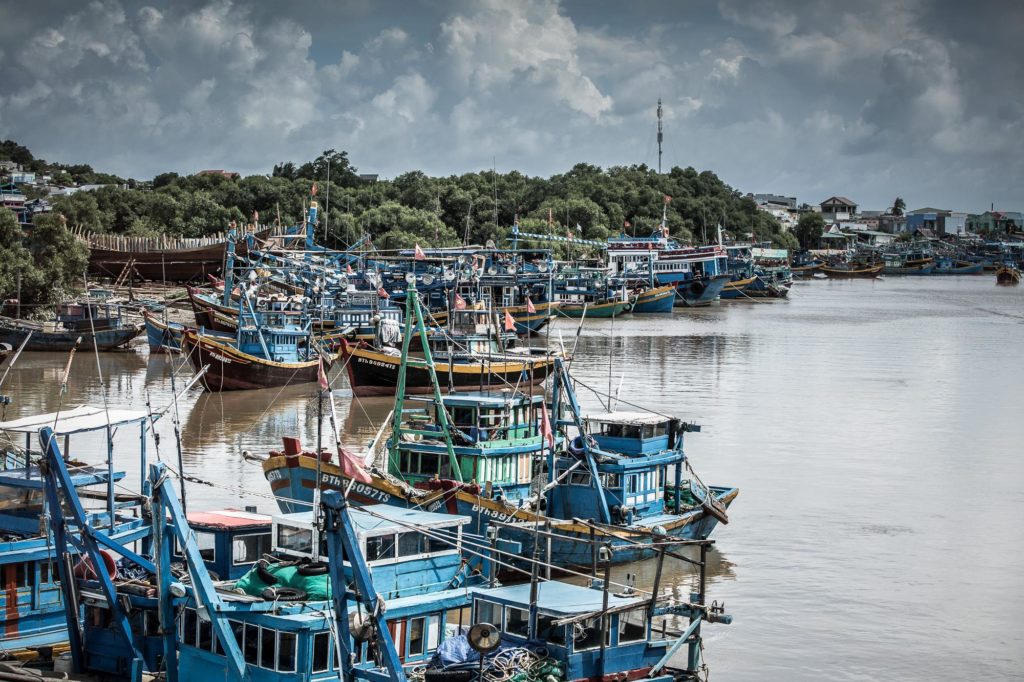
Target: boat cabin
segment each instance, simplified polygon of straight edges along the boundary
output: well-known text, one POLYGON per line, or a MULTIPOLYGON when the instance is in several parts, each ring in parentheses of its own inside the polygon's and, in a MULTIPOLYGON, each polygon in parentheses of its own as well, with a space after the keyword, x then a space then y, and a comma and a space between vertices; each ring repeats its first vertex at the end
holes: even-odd
MULTIPOLYGON (((442 400, 453 427, 453 445, 463 481, 478 481, 482 486, 500 489, 507 498, 517 499, 527 494, 533 473, 533 460, 544 450, 544 440, 541 434, 541 410, 546 409, 543 395, 514 394, 510 391, 456 393, 444 396, 442 400)), ((435 478, 450 479, 454 477, 439 421, 436 406, 432 400, 410 396, 407 401, 426 403, 425 407, 404 409, 403 430, 411 433, 399 441, 397 457, 393 455, 389 465, 392 474, 399 475, 414 484, 435 478)))
POLYGON ((679 478, 681 465, 685 458, 682 448, 682 432, 699 428, 681 424, 679 420, 648 412, 617 411, 588 416, 585 420, 602 490, 598 490, 588 465, 579 463, 584 451, 579 441, 570 444, 569 452, 555 460, 553 478, 564 477, 561 483, 548 493, 548 515, 557 518, 582 518, 601 519, 603 515, 602 504, 607 505, 611 521, 615 523, 631 523, 642 518, 651 519, 665 513, 665 484, 679 478))
MULTIPOLYGON (((388 599, 441 590, 458 583, 463 564, 461 555, 462 541, 462 527, 470 521, 469 517, 435 513, 380 504, 350 509, 350 516, 360 548, 373 575, 377 591, 383 598, 388 599)), ((326 537, 318 527, 312 511, 274 516, 273 521, 273 553, 282 557, 320 562, 327 560, 326 537)), ((346 575, 350 571, 346 560, 346 575)))
POLYGON ((531 587, 529 583, 488 589, 476 588, 471 590, 473 598, 472 622, 494 624, 502 633, 503 646, 525 646, 527 642, 543 642, 549 656, 563 664, 562 680, 617 679, 616 675, 648 670, 663 657, 672 640, 663 626, 667 616, 649 617, 649 601, 634 594, 607 594, 608 613, 601 617, 604 595, 601 589, 554 581, 540 583, 537 587, 535 616, 531 616, 531 587))
MULTIPOLYGON (((120 492, 126 485, 125 472, 114 469, 113 441, 108 441, 106 435, 116 429, 128 430, 137 425, 143 437, 149 417, 145 410, 106 409, 84 405, 53 413, 29 416, 0 423, 4 443, 0 448, 0 580, 6 588, 0 592, 0 630, 3 634, 3 649, 8 653, 54 645, 67 640, 66 621, 58 580, 57 554, 45 520, 49 514, 45 498, 46 483, 39 465, 31 463, 41 457, 38 431, 45 426, 52 428, 62 444, 71 482, 81 500, 90 524, 120 542, 131 545, 149 535, 148 525, 141 516, 139 496, 120 492), (70 454, 91 459, 96 464, 69 458, 70 454)), ((140 455, 145 463, 145 448, 140 455)))
MULTIPOLYGON (((272 551, 272 516, 258 513, 251 507, 244 510, 229 509, 214 511, 192 512, 187 515, 189 525, 193 531, 203 559, 213 579, 233 580, 239 578, 251 570, 262 556, 272 551)), ((184 561, 183 557, 176 553, 175 560, 184 561)))

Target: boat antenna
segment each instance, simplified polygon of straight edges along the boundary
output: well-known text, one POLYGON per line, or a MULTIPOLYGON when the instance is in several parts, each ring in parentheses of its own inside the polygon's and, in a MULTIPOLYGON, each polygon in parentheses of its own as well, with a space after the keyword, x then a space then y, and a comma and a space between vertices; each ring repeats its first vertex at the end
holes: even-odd
POLYGON ((658 174, 662 174, 662 154, 663 132, 662 119, 663 121, 663 111, 661 98, 659 96, 657 108, 657 133, 658 155, 658 174))

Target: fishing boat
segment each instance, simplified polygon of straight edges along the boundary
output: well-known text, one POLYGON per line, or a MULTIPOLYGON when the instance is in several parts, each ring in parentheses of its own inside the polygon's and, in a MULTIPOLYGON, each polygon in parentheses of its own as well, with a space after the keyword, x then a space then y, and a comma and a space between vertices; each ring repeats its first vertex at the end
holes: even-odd
MULTIPOLYGON (((521 345, 506 318, 506 332, 502 333, 494 322, 491 310, 468 308, 450 311, 448 328, 442 332, 429 333, 425 325, 420 333, 407 326, 402 340, 409 343, 409 350, 424 354, 423 360, 412 359, 403 370, 403 353, 392 345, 372 346, 364 342, 351 342, 341 339, 341 352, 353 393, 358 396, 392 395, 401 390, 400 375, 404 377, 404 390, 414 393, 429 393, 432 389, 431 371, 435 371, 452 390, 477 389, 534 385, 543 382, 550 372, 554 357, 548 350, 521 345)), ((410 321, 411 311, 407 308, 405 318, 410 321)), ((417 301, 416 310, 423 316, 417 301)))
POLYGON ((1017 285, 1021 280, 1021 271, 1012 265, 1004 264, 999 266, 996 272, 996 282, 1000 285, 1017 285))
POLYGON ((726 283, 719 295, 722 300, 728 300, 742 298, 746 289, 755 282, 756 276, 745 276, 742 274, 734 274, 732 279, 726 283))
POLYGON ((883 267, 881 264, 870 264, 854 262, 852 263, 843 263, 826 265, 822 265, 819 270, 831 279, 872 278, 876 278, 881 274, 883 267))
MULTIPOLYGON (((5 588, 0 593, 0 630, 3 634, 0 649, 5 657, 32 659, 68 641, 64 605, 61 599, 57 565, 64 564, 78 572, 86 571, 78 547, 59 552, 50 528, 45 498, 46 474, 39 462, 41 455, 38 433, 45 425, 55 439, 62 439, 67 457, 61 461, 69 472, 67 482, 83 502, 82 513, 90 528, 101 530, 105 537, 122 542, 133 542, 148 535, 148 527, 141 515, 142 498, 118 490, 124 484, 125 472, 114 468, 114 441, 105 439, 109 446, 97 457, 90 457, 89 445, 80 445, 79 435, 89 441, 88 434, 109 436, 113 430, 140 429, 142 442, 150 419, 146 411, 115 409, 83 405, 53 413, 33 415, 0 423, 0 433, 5 434, 5 444, 0 454, 0 574, 5 588), (74 459, 68 450, 73 441, 76 445, 74 459)), ((110 570, 117 570, 110 554, 105 557, 110 570)), ((145 446, 140 449, 141 461, 145 462, 145 446)))
POLYGON ((309 319, 301 305, 292 300, 271 298, 263 308, 254 308, 247 293, 243 293, 239 311, 239 322, 234 343, 225 341, 222 337, 207 335, 201 330, 184 330, 181 339, 181 347, 197 373, 208 367, 200 379, 204 388, 211 392, 268 388, 316 381, 331 365, 332 357, 323 355, 312 341, 309 319))
POLYGON ((128 346, 134 339, 142 334, 145 328, 143 324, 129 321, 119 305, 86 300, 81 302, 65 303, 58 306, 56 319, 48 322, 31 321, 0 316, 0 342, 17 347, 28 337, 25 351, 66 352, 80 344, 102 351, 106 351, 128 346))
POLYGON ((823 260, 812 255, 810 251, 802 250, 794 252, 790 261, 790 268, 793 276, 797 278, 808 278, 813 276, 825 263, 823 260))
POLYGON ((973 263, 968 261, 945 258, 937 258, 931 274, 938 275, 968 275, 979 274, 984 271, 984 264, 980 262, 973 263))
POLYGON ((634 299, 623 278, 609 276, 603 268, 581 267, 563 268, 556 277, 553 287, 553 298, 558 304, 559 315, 572 318, 611 318, 631 310, 634 299))
POLYGON ((643 289, 637 294, 631 311, 638 314, 649 313, 671 313, 675 304, 676 292, 676 287, 673 283, 668 285, 648 287, 643 289))
POLYGON ((931 274, 935 267, 933 258, 919 254, 897 253, 884 253, 882 257, 882 275, 926 275, 931 274))
MULTIPOLYGON (((182 346, 182 338, 187 330, 194 329, 183 324, 171 321, 163 320, 157 315, 144 309, 142 312, 150 354, 173 353, 181 352, 182 346)), ((218 339, 224 343, 233 344, 236 339, 235 335, 217 331, 204 330, 203 334, 218 339)))

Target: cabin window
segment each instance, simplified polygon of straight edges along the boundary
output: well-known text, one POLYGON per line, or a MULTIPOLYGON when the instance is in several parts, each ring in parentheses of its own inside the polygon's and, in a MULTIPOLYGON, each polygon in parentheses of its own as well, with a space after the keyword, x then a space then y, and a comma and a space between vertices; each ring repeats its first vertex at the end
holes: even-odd
POLYGON ((296 633, 292 632, 280 632, 278 637, 277 670, 280 672, 294 672, 296 669, 296 633))
POLYGON ((213 651, 213 642, 212 623, 209 619, 198 618, 198 638, 196 646, 201 649, 208 651, 213 651))
POLYGON ((246 623, 244 626, 244 659, 246 663, 257 665, 259 661, 260 629, 257 625, 246 623))
POLYGON ((238 565, 255 563, 262 555, 271 552, 271 537, 269 533, 258 533, 260 534, 241 535, 234 538, 232 542, 232 560, 234 565, 238 565))
POLYGON ((494 603, 477 599, 475 603, 475 623, 488 623, 497 626, 501 621, 501 607, 494 603))
POLYGON ((39 580, 40 585, 45 584, 50 582, 50 565, 49 561, 42 561, 39 565, 39 573, 40 577, 39 580))
POLYGON ((434 474, 438 473, 438 469, 440 458, 439 453, 427 452, 420 453, 420 462, 419 473, 424 474, 434 474))
POLYGON ((591 486, 591 475, 589 471, 577 469, 572 471, 569 476, 569 484, 574 485, 587 486, 591 486))
POLYGON ((387 535, 367 538, 366 545, 366 557, 367 561, 374 561, 395 558, 395 535, 387 535))
POLYGON ((627 487, 627 492, 633 494, 637 493, 639 483, 638 481, 639 475, 626 475, 627 487))
POLYGON ((537 619, 536 639, 540 639, 559 646, 565 646, 566 642, 565 638, 566 626, 554 626, 555 617, 551 616, 547 616, 538 614, 537 619))
POLYGON ((608 489, 619 489, 621 485, 620 475, 617 473, 605 473, 601 475, 602 486, 608 489))
MULTIPOLYGON (((233 636, 239 651, 244 651, 244 626, 242 622, 232 620, 228 620, 228 625, 233 636)), ((219 651, 223 653, 223 646, 218 642, 217 646, 219 651)))
POLYGON ((512 635, 526 637, 529 635, 529 610, 507 607, 505 610, 505 632, 512 635))
POLYGON ((586 620, 573 626, 573 632, 574 650, 579 651, 589 649, 594 649, 600 646, 604 629, 601 617, 595 617, 586 620))
POLYGON ((313 534, 311 529, 297 528, 283 525, 278 527, 277 545, 280 549, 308 554, 312 552, 313 546, 313 534))
POLYGON ((417 656, 425 653, 425 630, 426 618, 421 617, 419 618, 413 618, 408 621, 408 656, 417 656))
POLYGON ((328 663, 331 658, 331 647, 330 634, 326 632, 322 632, 314 634, 313 639, 312 672, 314 673, 323 672, 328 670, 328 663))
POLYGON ((260 667, 273 670, 276 656, 276 648, 277 632, 269 628, 260 628, 260 667))
POLYGON ((183 614, 182 632, 181 637, 183 643, 188 645, 195 646, 196 642, 196 634, 198 621, 196 609, 186 608, 183 614))
POLYGON ((422 533, 416 532, 408 532, 399 534, 398 539, 398 556, 410 556, 440 552, 450 548, 442 540, 436 540, 422 533))
POLYGON ((472 427, 476 425, 475 412, 473 408, 469 407, 453 407, 451 410, 451 417, 453 422, 456 426, 467 427, 472 427))
POLYGON ((646 607, 629 611, 623 612, 618 615, 618 643, 623 644, 642 641, 646 640, 646 624, 645 626, 647 612, 646 607))

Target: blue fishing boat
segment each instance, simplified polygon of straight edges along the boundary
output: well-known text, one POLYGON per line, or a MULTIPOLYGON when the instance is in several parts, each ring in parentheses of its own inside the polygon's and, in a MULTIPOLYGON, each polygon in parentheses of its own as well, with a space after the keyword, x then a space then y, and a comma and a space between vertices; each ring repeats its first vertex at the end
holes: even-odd
POLYGON ((650 270, 656 285, 676 285, 675 307, 700 307, 708 305, 717 300, 731 278, 728 268, 728 258, 724 247, 717 245, 695 247, 683 246, 662 231, 648 237, 633 237, 622 235, 608 240, 608 260, 612 272, 627 277, 646 277, 650 270))
MULTIPOLYGON (((75 459, 70 459, 69 446, 88 434, 109 434, 116 429, 140 428, 140 458, 145 463, 145 433, 149 419, 148 412, 87 406, 83 405, 53 413, 29 416, 0 423, 6 444, 0 454, 0 574, 5 588, 0 593, 0 648, 4 655, 26 659, 36 656, 41 649, 60 645, 68 640, 64 604, 61 600, 57 565, 62 564, 81 574, 89 570, 80 559, 80 549, 75 547, 59 552, 47 521, 48 507, 44 497, 46 482, 39 461, 41 456, 37 436, 39 429, 45 426, 52 430, 53 438, 62 440, 69 458, 64 461, 69 470, 68 483, 80 498, 91 501, 84 513, 89 526, 113 541, 131 543, 148 535, 148 528, 139 511, 143 499, 116 491, 126 474, 114 468, 113 440, 97 460, 104 464, 84 462, 90 451, 75 447, 75 459)), ((114 572, 118 567, 107 553, 103 558, 107 569, 114 572)))
POLYGON ((677 287, 673 284, 658 286, 651 286, 643 288, 637 293, 631 312, 636 314, 657 313, 668 313, 672 312, 675 302, 677 287))
POLYGON ((984 271, 984 263, 980 262, 973 263, 968 261, 959 260, 949 257, 940 257, 936 258, 934 268, 931 273, 935 275, 968 275, 979 274, 984 271))
MULTIPOLYGON (((195 329, 181 323, 165 320, 161 320, 159 316, 143 309, 142 314, 145 326, 148 346, 151 354, 170 353, 180 352, 182 339, 186 331, 195 329)), ((216 338, 224 343, 231 344, 235 342, 236 338, 233 334, 208 330, 204 330, 203 334, 216 338)))

